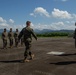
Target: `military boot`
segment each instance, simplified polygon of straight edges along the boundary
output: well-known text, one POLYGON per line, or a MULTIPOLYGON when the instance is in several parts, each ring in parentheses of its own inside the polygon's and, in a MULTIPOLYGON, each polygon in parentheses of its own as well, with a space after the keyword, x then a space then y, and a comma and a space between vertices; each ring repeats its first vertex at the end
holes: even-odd
POLYGON ((33 60, 34 56, 34 55, 33 53, 30 57, 30 60, 33 60))
POLYGON ((31 60, 29 60, 25 57, 23 61, 24 62, 29 62, 31 60))
POLYGON ((31 60, 25 59, 24 62, 29 62, 31 60))

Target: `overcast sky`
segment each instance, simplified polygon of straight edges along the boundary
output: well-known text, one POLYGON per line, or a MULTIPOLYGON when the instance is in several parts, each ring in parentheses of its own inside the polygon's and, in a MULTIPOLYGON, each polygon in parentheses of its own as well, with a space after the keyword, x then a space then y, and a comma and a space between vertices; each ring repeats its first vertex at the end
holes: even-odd
POLYGON ((0 29, 4 28, 8 28, 8 29, 12 27, 15 31, 16 28, 19 28, 20 30, 27 25, 25 24, 27 20, 31 21, 32 22, 31 25, 34 29, 41 29, 39 30, 46 29, 59 30, 64 29, 73 30, 75 29, 75 25, 74 25, 76 21, 76 0, 0 0, 0 29))

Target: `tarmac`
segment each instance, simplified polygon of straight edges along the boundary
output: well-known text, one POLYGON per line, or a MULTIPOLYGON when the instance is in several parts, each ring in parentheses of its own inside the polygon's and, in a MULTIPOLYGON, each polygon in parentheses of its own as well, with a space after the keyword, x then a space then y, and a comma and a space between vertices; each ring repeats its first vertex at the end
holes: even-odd
POLYGON ((61 37, 63 38, 57 37, 59 38, 54 38, 48 37, 50 38, 38 38, 38 39, 36 42, 33 38, 32 44, 32 48, 31 49, 35 56, 34 59, 29 62, 24 62, 26 63, 21 62, 24 58, 24 54, 25 48, 23 45, 22 47, 20 46, 17 48, 14 47, 10 49, 11 48, 6 49, 2 49, 2 40, 0 40, 1 44, 0 42, 0 75, 76 75, 76 49, 74 45, 74 40, 73 38, 61 37), (60 52, 65 52, 62 54, 51 54, 53 53, 49 54, 51 53, 48 54, 48 52, 54 52, 52 53, 57 52, 57 53, 60 52))

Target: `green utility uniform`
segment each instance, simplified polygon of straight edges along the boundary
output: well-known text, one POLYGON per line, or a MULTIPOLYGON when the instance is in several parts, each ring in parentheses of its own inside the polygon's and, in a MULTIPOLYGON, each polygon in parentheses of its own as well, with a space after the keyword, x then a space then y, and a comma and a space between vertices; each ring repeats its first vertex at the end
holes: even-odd
POLYGON ((24 37, 22 35, 21 40, 21 46, 23 46, 24 42, 24 37))
POLYGON ((17 48, 18 44, 18 40, 19 32, 16 31, 14 34, 15 41, 15 45, 17 48))
POLYGON ((20 33, 18 39, 19 37, 19 41, 21 37, 24 36, 23 39, 24 37, 24 43, 26 47, 24 54, 25 60, 29 54, 31 57, 32 54, 30 48, 31 48, 32 36, 33 34, 33 36, 37 41, 37 38, 33 30, 33 29, 28 26, 24 28, 23 28, 20 33))
POLYGON ((8 34, 10 45, 10 49, 13 45, 13 43, 14 33, 10 31, 8 34))
POLYGON ((75 49, 76 47, 76 27, 75 29, 73 38, 75 39, 75 49))
POLYGON ((3 44, 3 48, 7 48, 7 43, 8 33, 7 32, 3 32, 2 35, 3 44))

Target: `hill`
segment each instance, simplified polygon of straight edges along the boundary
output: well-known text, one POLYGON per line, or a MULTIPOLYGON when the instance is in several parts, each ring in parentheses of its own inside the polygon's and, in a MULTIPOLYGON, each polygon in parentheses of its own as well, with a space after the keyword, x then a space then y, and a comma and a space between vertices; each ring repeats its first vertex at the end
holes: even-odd
POLYGON ((53 32, 61 32, 72 33, 75 31, 73 30, 55 30, 45 29, 41 30, 35 29, 34 31, 38 34, 48 33, 53 32))

